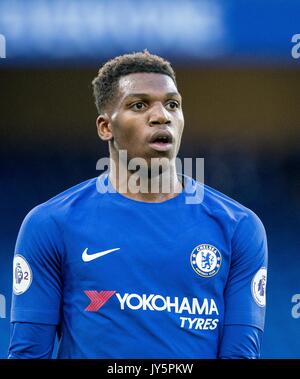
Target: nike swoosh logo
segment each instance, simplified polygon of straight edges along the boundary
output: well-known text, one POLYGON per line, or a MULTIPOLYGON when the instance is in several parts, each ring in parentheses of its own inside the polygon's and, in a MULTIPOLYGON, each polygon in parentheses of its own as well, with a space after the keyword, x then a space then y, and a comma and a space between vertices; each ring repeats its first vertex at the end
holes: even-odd
POLYGON ((85 262, 89 262, 93 260, 115 251, 120 250, 120 248, 116 248, 92 254, 88 254, 88 248, 87 248, 83 251, 82 256, 82 260, 85 262))

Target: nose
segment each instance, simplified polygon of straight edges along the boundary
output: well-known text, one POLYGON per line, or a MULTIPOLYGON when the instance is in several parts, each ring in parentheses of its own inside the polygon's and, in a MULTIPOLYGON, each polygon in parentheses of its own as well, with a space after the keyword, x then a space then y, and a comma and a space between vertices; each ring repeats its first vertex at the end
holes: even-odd
POLYGON ((152 107, 151 112, 149 118, 149 125, 152 126, 159 125, 170 124, 171 122, 168 111, 166 110, 164 106, 160 103, 161 104, 156 104, 152 107))

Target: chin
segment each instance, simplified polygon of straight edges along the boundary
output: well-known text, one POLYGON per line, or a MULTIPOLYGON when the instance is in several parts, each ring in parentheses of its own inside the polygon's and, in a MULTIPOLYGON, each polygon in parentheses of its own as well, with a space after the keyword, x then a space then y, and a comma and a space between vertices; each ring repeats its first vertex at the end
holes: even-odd
POLYGON ((155 158, 166 158, 170 160, 174 158, 174 152, 172 151, 151 151, 148 156, 148 159, 155 158))

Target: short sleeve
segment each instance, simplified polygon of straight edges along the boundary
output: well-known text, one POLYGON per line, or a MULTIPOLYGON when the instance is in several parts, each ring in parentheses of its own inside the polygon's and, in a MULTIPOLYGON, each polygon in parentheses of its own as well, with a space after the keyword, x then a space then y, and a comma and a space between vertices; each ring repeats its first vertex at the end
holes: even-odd
POLYGON ((231 325, 237 324, 254 326, 263 331, 264 326, 266 303, 266 294, 267 274, 268 256, 267 239, 265 229, 262 223, 256 214, 249 210, 248 213, 241 220, 237 226, 232 241, 232 256, 229 274, 224 294, 225 302, 225 312, 224 325, 231 325))
POLYGON ((32 210, 26 217, 22 224, 17 238, 13 266, 13 288, 11 318, 11 322, 25 322, 57 325, 60 320, 60 310, 62 294, 61 255, 63 250, 61 233, 55 221, 49 213, 47 208, 41 205, 32 210))

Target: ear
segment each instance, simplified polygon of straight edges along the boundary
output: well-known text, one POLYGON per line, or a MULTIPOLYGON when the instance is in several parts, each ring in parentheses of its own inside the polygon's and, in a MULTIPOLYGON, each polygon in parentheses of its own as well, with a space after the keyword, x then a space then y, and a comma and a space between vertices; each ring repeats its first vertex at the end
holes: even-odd
POLYGON ((97 131, 100 138, 101 139, 104 141, 108 141, 112 140, 113 136, 112 130, 111 127, 110 120, 107 114, 103 114, 105 115, 99 115, 96 120, 97 131))

